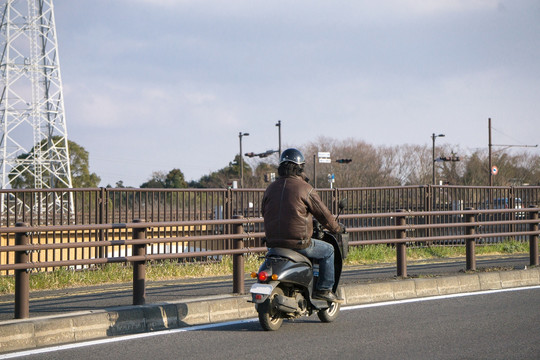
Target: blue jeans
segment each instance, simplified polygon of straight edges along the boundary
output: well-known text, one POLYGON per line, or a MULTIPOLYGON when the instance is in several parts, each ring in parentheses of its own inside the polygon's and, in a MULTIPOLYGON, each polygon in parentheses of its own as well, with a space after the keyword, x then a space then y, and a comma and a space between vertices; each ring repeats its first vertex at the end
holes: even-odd
POLYGON ((298 252, 307 257, 319 260, 319 276, 317 286, 317 290, 332 290, 335 281, 334 268, 334 249, 332 245, 321 240, 316 239, 312 239, 310 246, 305 249, 297 250, 298 252))

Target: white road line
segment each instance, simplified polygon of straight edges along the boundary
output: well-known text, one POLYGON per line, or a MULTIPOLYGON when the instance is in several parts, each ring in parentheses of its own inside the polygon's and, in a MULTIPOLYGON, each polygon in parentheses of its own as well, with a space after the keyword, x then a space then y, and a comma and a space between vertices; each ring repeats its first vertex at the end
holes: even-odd
POLYGON ((527 290, 540 289, 540 284, 535 286, 531 286, 525 287, 502 289, 481 291, 466 293, 462 293, 443 295, 433 296, 429 297, 417 298, 398 300, 394 300, 383 302, 368 304, 354 305, 348 306, 341 308, 342 311, 385 306, 395 305, 418 302, 438 300, 472 296, 484 295, 505 292, 510 292, 527 290))
MULTIPOLYGON (((0 359, 9 359, 18 357, 72 349, 118 342, 150 337, 160 336, 191 331, 195 331, 208 329, 254 322, 258 321, 257 317, 235 321, 232 321, 220 323, 199 325, 183 328, 166 330, 154 332, 115 337, 83 342, 30 350, 0 355, 0 359)), ((347 306, 341 308, 342 311, 356 310, 360 309, 420 302, 439 300, 471 296, 485 295, 504 292, 511 292, 538 289, 540 289, 540 286, 530 286, 526 287, 482 291, 467 293, 462 293, 410 299, 396 300, 377 303, 347 306)))

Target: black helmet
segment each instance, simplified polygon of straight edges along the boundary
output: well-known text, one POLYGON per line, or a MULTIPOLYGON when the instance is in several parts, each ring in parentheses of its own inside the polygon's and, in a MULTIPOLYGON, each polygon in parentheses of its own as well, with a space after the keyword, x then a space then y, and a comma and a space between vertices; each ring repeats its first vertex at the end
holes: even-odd
POLYGON ((300 165, 305 164, 305 160, 303 154, 298 150, 294 148, 289 148, 284 151, 281 155, 279 164, 281 164, 285 162, 292 162, 298 165, 300 165))

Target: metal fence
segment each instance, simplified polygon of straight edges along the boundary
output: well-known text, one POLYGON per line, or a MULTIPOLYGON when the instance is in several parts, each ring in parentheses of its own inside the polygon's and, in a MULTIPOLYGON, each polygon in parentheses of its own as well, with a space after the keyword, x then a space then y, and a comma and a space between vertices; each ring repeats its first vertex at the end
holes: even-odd
MULTIPOLYGON (((74 231, 36 232, 29 234, 30 244, 64 244, 94 242, 102 242, 101 246, 42 250, 30 254, 30 262, 46 262, 82 259, 111 258, 131 255, 131 247, 115 243, 103 243, 107 241, 132 239, 132 230, 121 225, 139 219, 149 223, 197 221, 204 221, 196 225, 180 225, 152 226, 147 231, 147 238, 170 238, 174 240, 152 244, 147 250, 149 254, 192 253, 208 250, 225 250, 233 248, 233 240, 225 235, 233 233, 232 225, 210 223, 206 220, 225 220, 240 216, 247 218, 259 218, 264 189, 154 189, 97 188, 91 189, 17 190, 0 190, 0 228, 12 227, 19 223, 26 223, 32 227, 49 226, 118 224, 110 227, 94 227, 74 231), (224 235, 217 239, 207 239, 212 235, 224 235), (187 242, 188 238, 201 240, 187 242)), ((380 187, 345 189, 318 189, 320 196, 331 210, 336 214, 338 201, 347 197, 347 205, 343 214, 388 214, 401 209, 411 212, 425 212, 407 220, 412 224, 430 226, 410 228, 407 232, 408 237, 417 238, 463 235, 463 228, 441 226, 445 224, 465 221, 463 214, 451 214, 447 212, 469 209, 491 209, 508 210, 524 208, 540 203, 540 187, 489 187, 429 186, 380 187)), ((356 218, 344 217, 343 222, 350 228, 379 228, 374 230, 351 233, 351 241, 390 239, 395 235, 392 230, 380 230, 396 221, 392 216, 384 217, 374 215, 356 218)), ((498 221, 523 219, 525 211, 478 214, 478 220, 492 221, 476 229, 480 233, 509 233, 526 230, 526 224, 498 221)), ((15 234, 5 233, 0 236, 0 246, 11 246, 15 244, 15 234)), ((259 233, 264 231, 262 222, 250 222, 245 229, 248 233, 259 233)), ((429 242, 438 245, 455 245, 464 243, 463 239, 450 238, 429 242)), ((2 251, 0 255, 0 265, 14 264, 13 254, 2 251)), ((507 236, 480 237, 479 244, 499 242, 507 236)), ((249 237, 246 241, 245 247, 262 247, 261 238, 249 237)), ((525 241, 527 237, 513 236, 516 240, 525 241)))
MULTIPOLYGON (((234 220, 204 220, 161 222, 147 222, 139 221, 121 224, 30 226, 20 223, 13 227, 0 228, 0 234, 14 234, 16 245, 0 247, 0 252, 14 253, 15 259, 14 264, 0 265, 0 271, 15 271, 15 318, 25 318, 29 316, 29 270, 62 267, 88 266, 116 262, 131 262, 133 266, 133 297, 135 305, 145 304, 145 262, 169 259, 183 259, 229 255, 233 255, 233 293, 244 293, 244 254, 262 252, 266 251, 266 247, 250 247, 249 243, 264 237, 264 232, 254 232, 252 227, 263 222, 262 218, 236 215, 234 220), (66 234, 101 230, 105 231, 118 229, 131 230, 132 238, 128 240, 116 240, 43 244, 31 244, 30 237, 36 234, 66 234), (48 260, 32 261, 31 254, 35 251, 67 251, 75 249, 88 249, 99 248, 103 246, 121 246, 132 251, 130 255, 86 259, 48 260), (190 244, 223 240, 234 241, 234 249, 226 250, 217 250, 199 249, 194 252, 147 253, 156 245, 178 242, 190 244), (233 232, 228 234, 200 235, 181 237, 166 235, 160 238, 152 238, 149 234, 153 229, 168 228, 209 228, 217 226, 233 226, 233 232)), ((539 266, 538 243, 539 227, 539 211, 538 206, 518 209, 438 211, 431 212, 402 210, 397 212, 383 213, 351 214, 343 215, 343 219, 348 221, 380 219, 385 220, 388 225, 364 227, 349 227, 348 231, 352 234, 377 232, 393 234, 387 240, 381 236, 376 240, 364 240, 350 241, 351 245, 387 244, 395 247, 397 262, 397 276, 407 277, 406 246, 424 242, 463 241, 466 247, 466 270, 476 270, 475 247, 479 238, 520 236, 528 239, 529 243, 530 265, 539 266), (418 231, 437 228, 454 229, 463 229, 451 235, 416 237, 418 231), (492 225, 524 225, 524 230, 510 231, 510 227, 504 227, 505 232, 491 226, 491 232, 480 234, 476 232, 479 227, 492 225), (417 224, 415 218, 438 217, 447 217, 457 221, 437 224, 417 224), (504 220, 496 221, 492 220, 492 215, 509 214, 504 220), (479 221, 475 219, 480 215, 487 215, 486 219, 479 221), (522 212, 522 217, 516 220, 522 212)))

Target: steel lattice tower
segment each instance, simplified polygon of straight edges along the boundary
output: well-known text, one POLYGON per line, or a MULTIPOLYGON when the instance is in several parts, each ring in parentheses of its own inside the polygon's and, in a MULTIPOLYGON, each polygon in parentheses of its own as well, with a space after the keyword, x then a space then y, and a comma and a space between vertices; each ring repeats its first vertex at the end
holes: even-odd
POLYGON ((52 0, 1 0, 0 51, 1 51, 0 66, 2 89, 0 101, 1 132, 0 167, 2 174, 0 189, 12 188, 17 181, 24 181, 27 185, 33 181, 34 188, 39 189, 72 187, 62 85, 54 14, 52 0))

